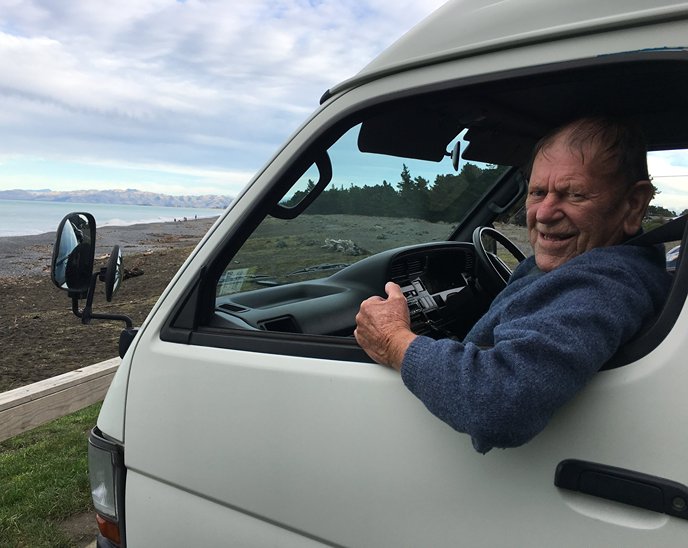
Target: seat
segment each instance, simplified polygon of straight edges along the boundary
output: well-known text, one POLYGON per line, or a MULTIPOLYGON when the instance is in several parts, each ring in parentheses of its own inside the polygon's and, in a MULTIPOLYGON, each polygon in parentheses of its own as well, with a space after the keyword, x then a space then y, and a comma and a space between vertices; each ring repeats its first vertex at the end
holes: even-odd
POLYGON ((624 245, 653 245, 680 240, 681 244, 673 281, 665 305, 658 315, 644 328, 630 340, 619 348, 613 357, 602 366, 599 370, 610 370, 636 361, 657 347, 670 331, 683 307, 688 293, 688 267, 680 265, 682 255, 688 244, 688 214, 676 218, 646 233, 641 234, 627 241, 624 245))

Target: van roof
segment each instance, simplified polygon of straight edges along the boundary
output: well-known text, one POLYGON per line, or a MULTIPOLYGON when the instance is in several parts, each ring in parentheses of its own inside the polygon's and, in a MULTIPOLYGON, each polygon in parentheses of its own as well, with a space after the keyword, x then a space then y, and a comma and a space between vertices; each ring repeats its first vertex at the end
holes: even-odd
POLYGON ((355 86, 392 74, 423 66, 529 44, 620 28, 625 28, 688 17, 688 3, 674 0, 450 0, 403 36, 366 66, 355 76, 333 87, 323 96, 323 100, 355 86))

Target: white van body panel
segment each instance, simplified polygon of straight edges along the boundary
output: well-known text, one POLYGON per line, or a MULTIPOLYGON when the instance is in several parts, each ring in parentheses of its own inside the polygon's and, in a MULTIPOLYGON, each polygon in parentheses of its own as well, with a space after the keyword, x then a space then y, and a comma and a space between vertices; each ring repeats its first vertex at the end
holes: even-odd
POLYGON ((124 421, 126 405, 126 393, 128 384, 132 353, 130 352, 121 362, 114 376, 100 410, 97 422, 97 426, 102 432, 106 432, 111 439, 124 444, 124 421))
POLYGON ((106 435, 124 443, 127 480, 125 495, 127 546, 438 546, 622 546, 681 545, 688 536, 688 521, 555 488, 552 482, 557 465, 566 458, 607 463, 688 484, 688 437, 675 434, 688 423, 685 388, 688 384, 684 333, 688 332, 688 310, 684 307, 671 333, 655 350, 634 364, 598 374, 581 395, 557 413, 544 432, 523 447, 478 454, 468 438, 434 418, 404 386, 396 372, 378 365, 187 345, 162 341, 160 335, 170 314, 220 245, 237 230, 291 160, 335 122, 360 107, 421 88, 437 89, 478 78, 494 78, 509 71, 594 58, 600 55, 684 45, 687 28, 683 18, 688 4, 677 2, 542 2, 508 0, 495 3, 451 2, 352 79, 332 89, 332 95, 287 143, 230 207, 189 258, 150 314, 116 377, 97 424, 106 435), (544 37, 562 29, 577 29, 549 43, 544 37), (459 60, 456 51, 474 52, 459 60), (511 44, 481 50, 487 44, 511 44), (524 36, 540 38, 516 43, 524 36), (640 20, 655 22, 641 27, 640 20))
MULTIPOLYGON (((443 546, 460 539, 468 546, 495 546, 504 541, 506 531, 512 545, 580 546, 582 537, 589 546, 649 546, 659 539, 684 539, 688 525, 682 520, 555 489, 552 482, 557 464, 568 457, 609 463, 685 482, 688 439, 673 437, 670 451, 666 451, 666 409, 672 409, 672 423, 688 424, 688 409, 684 403, 688 374, 683 362, 681 328, 688 328, 688 311, 684 310, 673 334, 652 354, 632 366, 601 373, 578 399, 561 411, 542 434, 521 448, 477 454, 466 435, 459 435, 424 411, 422 404, 406 391, 395 372, 379 366, 181 346, 153 340, 140 347, 140 360, 148 365, 132 371, 128 401, 126 460, 131 473, 148 476, 145 493, 148 507, 168 506, 170 496, 178 506, 186 507, 187 498, 200 495, 217 505, 341 546, 443 546), (641 418, 628 425, 628 417, 641 418)), ((146 545, 154 530, 128 525, 131 545, 146 545)), ((127 509, 135 505, 138 491, 127 491, 127 509)), ((187 515, 189 522, 203 518, 187 515)))
POLYGON ((314 548, 324 546, 322 543, 211 501, 206 498, 187 493, 183 505, 179 505, 178 492, 176 488, 130 472, 127 483, 131 504, 127 510, 135 515, 146 515, 148 519, 144 522, 139 520, 134 521, 127 530, 130 545, 153 546, 184 546, 188 547, 205 546, 235 546, 243 548, 261 548, 274 546, 282 548, 314 548), (155 502, 155 513, 150 511, 151 502, 155 502))

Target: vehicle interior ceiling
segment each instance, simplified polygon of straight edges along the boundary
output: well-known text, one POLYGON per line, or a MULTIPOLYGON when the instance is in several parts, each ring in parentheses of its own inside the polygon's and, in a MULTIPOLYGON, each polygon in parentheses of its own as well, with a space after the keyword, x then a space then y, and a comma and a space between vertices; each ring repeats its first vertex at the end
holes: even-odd
POLYGON ((364 151, 440 161, 444 155, 448 144, 457 134, 457 128, 467 128, 465 139, 469 143, 460 156, 465 160, 501 165, 521 166, 528 162, 534 144, 549 130, 576 117, 588 115, 608 115, 631 119, 643 128, 650 150, 688 149, 687 119, 684 96, 681 91, 688 82, 688 52, 670 52, 657 59, 635 59, 613 62, 611 56, 607 61, 588 66, 560 69, 549 73, 542 70, 536 75, 517 76, 497 82, 467 86, 458 92, 454 90, 438 93, 418 107, 417 99, 410 99, 403 107, 403 119, 400 123, 397 108, 363 123, 358 146, 364 151))

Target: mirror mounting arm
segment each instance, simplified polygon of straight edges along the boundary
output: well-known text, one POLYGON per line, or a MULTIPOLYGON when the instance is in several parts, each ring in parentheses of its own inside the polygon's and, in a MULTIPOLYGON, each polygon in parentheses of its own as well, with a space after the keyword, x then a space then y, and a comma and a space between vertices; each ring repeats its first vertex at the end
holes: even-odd
POLYGON ((79 310, 79 296, 72 295, 72 312, 79 318, 81 318, 81 323, 87 325, 94 319, 104 319, 124 321, 128 329, 133 329, 133 324, 132 319, 125 315, 115 314, 105 314, 92 312, 92 306, 96 282, 99 278, 102 280, 105 274, 106 268, 102 268, 99 272, 93 273, 89 289, 87 293, 86 302, 83 310, 79 310))

